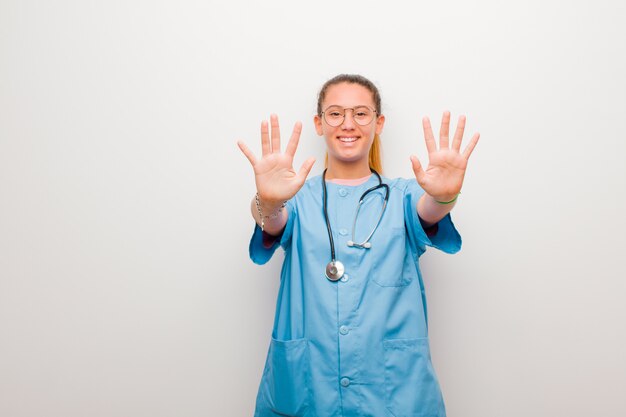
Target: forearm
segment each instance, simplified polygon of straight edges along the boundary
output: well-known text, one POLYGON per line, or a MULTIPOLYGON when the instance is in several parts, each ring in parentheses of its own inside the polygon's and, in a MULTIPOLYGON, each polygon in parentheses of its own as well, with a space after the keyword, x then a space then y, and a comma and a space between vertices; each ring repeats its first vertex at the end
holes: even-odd
POLYGON ((442 204, 437 202, 436 199, 425 192, 418 201, 417 206, 417 212, 424 225, 427 227, 431 226, 437 223, 447 215, 452 210, 456 203, 456 200, 448 204, 442 204))
POLYGON ((263 230, 268 234, 275 236, 280 235, 286 225, 288 217, 287 211, 285 208, 281 208, 283 202, 266 202, 262 200, 259 200, 261 212, 263 216, 262 220, 256 201, 256 197, 253 197, 251 204, 251 213, 255 221, 261 228, 263 223, 263 230))

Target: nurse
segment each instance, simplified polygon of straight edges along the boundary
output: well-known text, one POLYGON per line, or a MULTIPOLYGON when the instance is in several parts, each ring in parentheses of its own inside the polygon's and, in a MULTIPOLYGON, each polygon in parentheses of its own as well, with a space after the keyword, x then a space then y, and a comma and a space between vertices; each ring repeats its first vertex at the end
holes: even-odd
POLYGON ((376 416, 414 416, 445 417, 445 409, 440 387, 430 358, 425 291, 418 260, 429 245, 451 254, 461 249, 461 239, 448 215, 459 197, 469 158, 480 137, 476 133, 462 152, 465 118, 460 116, 453 137, 449 139, 450 113, 444 112, 437 145, 428 117, 422 121, 429 162, 424 170, 416 156, 410 156, 415 179, 389 179, 381 175, 380 136, 385 122, 379 92, 374 84, 362 76, 342 74, 327 81, 319 92, 315 125, 317 133, 325 139, 327 150, 327 168, 323 174, 306 180, 315 160, 308 158, 296 173, 292 165, 301 132, 301 123, 296 123, 285 150, 281 153, 281 136, 276 115, 261 124, 261 157, 257 158, 243 142, 237 143, 254 169, 257 192, 250 208, 256 223, 250 246, 250 257, 257 264, 265 264, 280 245, 285 252, 271 340, 256 402, 255 416, 376 416))

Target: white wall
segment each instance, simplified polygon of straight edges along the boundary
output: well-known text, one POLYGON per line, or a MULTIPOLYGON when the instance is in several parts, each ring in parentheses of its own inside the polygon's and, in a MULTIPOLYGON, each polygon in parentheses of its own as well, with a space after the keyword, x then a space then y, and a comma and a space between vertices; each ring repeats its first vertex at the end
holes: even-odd
MULTIPOLYGON (((626 113, 625 7, 623 0, 571 1, 382 2, 361 1, 278 2, 1 0, 0 5, 0 415, 4 417, 59 416, 250 416, 269 340, 282 254, 265 267, 254 266, 246 256, 252 225, 248 205, 255 188, 251 168, 234 143, 240 138, 259 151, 259 122, 273 112, 280 114, 285 135, 297 119, 305 122, 297 166, 310 154, 322 159, 323 147, 312 126, 316 94, 323 81, 341 72, 359 72, 375 81, 382 91, 387 122, 383 136, 387 176, 411 176, 409 154, 416 153, 426 160, 419 119, 428 114, 437 124, 442 110, 468 114, 468 132, 482 132, 454 218, 464 238, 464 249, 453 257, 430 251, 422 258, 427 287, 433 356, 450 416, 476 417, 577 416, 622 416, 626 414, 626 324, 624 248, 626 185, 624 117, 626 113)), ((312 173, 321 173, 321 160, 312 173)))

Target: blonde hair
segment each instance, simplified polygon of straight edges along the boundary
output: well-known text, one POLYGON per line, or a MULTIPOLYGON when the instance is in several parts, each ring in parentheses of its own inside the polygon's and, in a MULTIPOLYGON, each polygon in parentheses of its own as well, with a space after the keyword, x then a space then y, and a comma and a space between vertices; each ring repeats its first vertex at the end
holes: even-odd
MULTIPOLYGON (((342 83, 358 84, 368 89, 372 94, 372 98, 374 102, 377 118, 381 113, 381 97, 378 88, 369 80, 361 75, 353 74, 340 74, 327 81, 322 87, 318 95, 317 110, 318 117, 322 117, 322 102, 324 101, 328 88, 334 85, 342 83)), ((375 134, 374 140, 370 148, 368 160, 370 168, 382 174, 383 168, 382 169, 381 142, 379 135, 375 134)), ((326 154, 325 161, 325 166, 328 167, 328 154, 326 154)))

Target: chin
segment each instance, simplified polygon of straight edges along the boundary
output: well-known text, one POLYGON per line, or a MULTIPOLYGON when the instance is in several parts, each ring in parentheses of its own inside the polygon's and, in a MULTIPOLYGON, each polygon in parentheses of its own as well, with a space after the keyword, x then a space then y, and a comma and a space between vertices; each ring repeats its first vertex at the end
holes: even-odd
POLYGON ((329 160, 331 159, 344 164, 357 164, 363 161, 363 160, 368 161, 369 157, 368 153, 367 155, 358 154, 360 155, 342 154, 332 154, 334 155, 329 154, 329 160))

